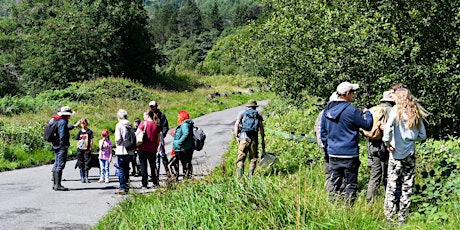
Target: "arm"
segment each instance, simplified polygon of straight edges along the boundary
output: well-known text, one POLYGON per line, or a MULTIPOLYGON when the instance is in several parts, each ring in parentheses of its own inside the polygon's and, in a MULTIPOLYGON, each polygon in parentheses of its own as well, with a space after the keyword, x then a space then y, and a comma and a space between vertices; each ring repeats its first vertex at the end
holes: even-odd
POLYGON ((368 109, 364 109, 364 118, 361 110, 357 109, 355 109, 354 114, 355 121, 358 127, 362 128, 364 130, 369 131, 372 129, 373 123, 373 117, 369 110, 368 109))
POLYGON ((418 141, 425 140, 427 138, 426 129, 424 125, 423 119, 422 121, 421 119, 421 124, 419 132, 417 138, 418 141))
POLYGON ((121 130, 122 126, 121 124, 117 124, 115 130, 115 141, 116 145, 121 145, 122 143, 121 130))
POLYGON ((321 141, 323 145, 323 148, 327 149, 327 141, 328 133, 326 129, 326 124, 327 120, 325 116, 324 117, 324 113, 321 118, 321 122, 319 132, 320 130, 320 135, 321 141))
POLYGON ((188 124, 184 122, 183 122, 181 126, 182 135, 181 136, 178 140, 177 143, 178 141, 179 146, 183 147, 182 146, 182 145, 185 141, 188 136, 189 136, 190 132, 190 128, 188 124))
POLYGON ((166 137, 167 133, 169 129, 169 126, 168 121, 165 115, 163 113, 162 115, 163 119, 162 126, 162 132, 163 138, 166 137))
POLYGON ((238 142, 238 138, 239 132, 238 134, 239 127, 241 120, 239 119, 237 119, 234 126, 234 132, 237 140, 238 142))

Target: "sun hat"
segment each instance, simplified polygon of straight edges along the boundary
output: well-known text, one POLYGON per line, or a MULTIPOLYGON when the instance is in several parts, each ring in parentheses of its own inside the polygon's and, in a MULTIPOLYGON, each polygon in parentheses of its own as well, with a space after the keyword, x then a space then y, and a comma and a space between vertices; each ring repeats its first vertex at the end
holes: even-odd
POLYGON ((379 101, 382 102, 394 102, 395 100, 394 101, 394 96, 393 91, 387 91, 383 92, 383 98, 379 101))
POLYGON ((150 101, 149 106, 157 106, 157 105, 156 101, 150 101))
POLYGON ((60 116, 67 115, 73 115, 76 113, 68 106, 63 106, 62 108, 61 106, 60 112, 56 113, 60 116))
POLYGON ((258 107, 257 102, 254 100, 249 100, 249 101, 246 105, 246 107, 258 107))
POLYGON ((101 131, 101 135, 104 136, 108 136, 108 134, 109 134, 107 129, 105 129, 101 131))
POLYGON ((354 91, 358 89, 359 87, 359 85, 357 84, 352 84, 349 82, 343 82, 338 85, 336 90, 337 94, 342 95, 343 95, 350 91, 354 91))

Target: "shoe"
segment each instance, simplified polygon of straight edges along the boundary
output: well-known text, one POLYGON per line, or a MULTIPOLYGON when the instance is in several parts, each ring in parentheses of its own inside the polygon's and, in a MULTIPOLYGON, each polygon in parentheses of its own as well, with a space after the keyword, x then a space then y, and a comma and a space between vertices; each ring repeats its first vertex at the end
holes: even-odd
POLYGON ((98 180, 98 183, 103 183, 104 181, 102 178, 98 180))
POLYGON ((109 179, 107 177, 105 180, 105 183, 110 183, 109 179))
POLYGON ((144 186, 143 185, 142 190, 145 190, 149 188, 144 186))
POLYGON ((117 189, 115 192, 116 195, 126 195, 126 191, 124 190, 117 189))

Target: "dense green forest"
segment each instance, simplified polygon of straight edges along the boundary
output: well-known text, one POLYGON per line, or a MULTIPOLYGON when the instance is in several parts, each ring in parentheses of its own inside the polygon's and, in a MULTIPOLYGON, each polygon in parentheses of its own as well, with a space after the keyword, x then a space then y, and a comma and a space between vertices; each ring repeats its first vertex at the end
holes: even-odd
MULTIPOLYGON (((317 0, 236 0, 232 1, 190 0, 146 0, 142 1, 114 0, 78 1, 24 0, 10 8, 0 22, 0 60, 3 69, 0 73, 0 96, 25 94, 34 95, 46 89, 61 89, 73 82, 109 76, 130 78, 148 85, 162 85, 177 73, 187 71, 208 75, 233 74, 261 76, 270 81, 271 87, 295 105, 305 104, 309 96, 328 97, 338 83, 345 80, 360 83, 361 89, 355 103, 366 107, 376 104, 384 91, 393 83, 400 82, 407 86, 431 114, 427 121, 430 136, 437 138, 446 138, 450 135, 458 136, 460 109, 458 91, 460 87, 459 75, 460 1, 427 0, 423 1, 384 0, 380 1, 346 0, 329 1, 317 0)), ((1 12, 5 12, 5 4, 9 1, 2 1, 1 12)))

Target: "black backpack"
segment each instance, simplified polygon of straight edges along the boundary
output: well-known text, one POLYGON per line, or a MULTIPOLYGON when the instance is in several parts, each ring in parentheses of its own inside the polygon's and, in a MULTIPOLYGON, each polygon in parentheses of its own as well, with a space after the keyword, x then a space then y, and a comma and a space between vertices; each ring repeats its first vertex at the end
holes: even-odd
POLYGON ((136 138, 135 129, 129 126, 126 126, 126 132, 122 142, 124 147, 127 149, 125 150, 131 151, 136 149, 136 138))
POLYGON ((54 120, 50 122, 45 126, 44 133, 44 139, 45 141, 53 143, 53 142, 57 142, 59 141, 58 128, 58 121, 59 120, 55 119, 54 120))

